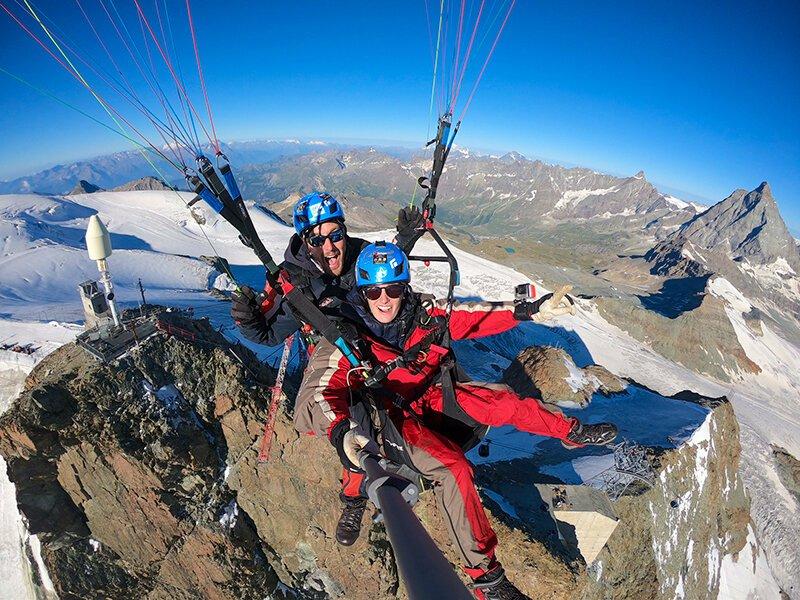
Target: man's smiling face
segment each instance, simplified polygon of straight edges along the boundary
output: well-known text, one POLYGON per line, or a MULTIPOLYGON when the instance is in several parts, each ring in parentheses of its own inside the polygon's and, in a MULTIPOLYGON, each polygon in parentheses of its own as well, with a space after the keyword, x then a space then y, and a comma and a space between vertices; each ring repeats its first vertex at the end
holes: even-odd
POLYGON ((346 245, 346 236, 343 235, 339 241, 333 242, 329 236, 339 230, 343 230, 343 225, 335 221, 331 221, 316 226, 305 232, 304 238, 309 254, 327 275, 340 276, 344 268, 346 245), (323 243, 319 246, 312 245, 309 241, 318 236, 324 237, 323 243))

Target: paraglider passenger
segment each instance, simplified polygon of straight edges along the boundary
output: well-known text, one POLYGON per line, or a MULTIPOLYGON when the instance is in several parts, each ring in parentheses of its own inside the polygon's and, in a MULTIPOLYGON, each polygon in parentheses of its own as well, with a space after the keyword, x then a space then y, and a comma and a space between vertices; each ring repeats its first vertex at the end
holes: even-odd
MULTIPOLYGON (((371 364, 395 364, 377 389, 371 391, 372 400, 388 419, 378 441, 389 459, 406 464, 434 483, 434 490, 453 539, 462 556, 466 572, 480 585, 490 582, 511 587, 493 554, 497 542, 474 487, 472 469, 460 446, 437 429, 446 406, 440 374, 451 351, 439 345, 436 336, 446 315, 444 304, 412 291, 407 256, 394 243, 378 242, 363 248, 355 264, 356 286, 340 309, 358 323, 358 336, 371 364)), ((323 339, 315 351, 317 369, 307 369, 302 393, 298 396, 294 418, 297 431, 327 436, 347 468, 357 472, 356 446, 373 437, 370 418, 364 419, 358 404, 351 406, 351 394, 364 390, 364 383, 337 348, 323 339)), ((521 397, 506 386, 475 382, 455 384, 455 401, 468 418, 485 425, 498 426, 510 424, 523 431, 558 438, 567 447, 611 443, 616 436, 616 428, 608 423, 589 425, 546 408, 538 399, 521 397)), ((513 328, 520 321, 562 313, 568 302, 548 295, 535 302, 509 303, 455 302, 447 326, 452 340, 494 335, 513 328)), ((475 590, 479 598, 507 597, 479 590, 475 590)))

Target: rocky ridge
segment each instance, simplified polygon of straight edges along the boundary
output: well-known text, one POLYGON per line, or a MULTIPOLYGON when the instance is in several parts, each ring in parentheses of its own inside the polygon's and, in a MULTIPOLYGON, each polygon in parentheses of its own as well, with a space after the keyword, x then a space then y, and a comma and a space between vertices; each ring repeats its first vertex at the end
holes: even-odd
POLYGON ((687 222, 649 252, 646 258, 652 265, 655 273, 669 275, 689 273, 693 275, 726 271, 731 269, 727 262, 747 262, 754 265, 767 266, 782 260, 785 264, 786 275, 800 271, 800 254, 780 214, 767 181, 751 191, 738 189, 725 199, 687 222))
POLYGON ((170 190, 174 188, 162 180, 158 178, 150 176, 146 176, 116 187, 110 191, 142 191, 165 190, 170 190))
POLYGON ((80 180, 75 186, 67 195, 88 194, 94 193, 100 191, 104 191, 102 188, 89 182, 85 180, 80 180))
POLYGON ((605 395, 623 392, 627 384, 600 365, 590 365, 583 368, 577 367, 569 354, 562 349, 549 346, 537 346, 525 349, 520 353, 503 374, 503 381, 524 397, 540 398, 543 402, 559 406, 583 408, 589 404, 594 394, 598 392, 605 395))
MULTIPOLYGON (((44 359, 31 374, 20 397, 0 420, 0 451, 8 462, 9 477, 17 484, 17 501, 31 532, 39 535, 44 560, 60 598, 138 597, 149 598, 404 598, 383 526, 374 523, 351 550, 337 545, 332 536, 338 512, 338 462, 325 441, 297 435, 283 410, 279 415, 269 463, 257 464, 256 455, 267 410, 263 393, 272 376, 245 349, 231 346, 203 321, 191 321, 174 314, 167 317, 195 339, 155 334, 113 365, 100 365, 71 343, 44 359)), ((732 409, 725 402, 714 409, 688 443, 673 449, 655 449, 651 454, 658 481, 654 488, 616 502, 623 523, 590 571, 549 536, 530 528, 530 517, 521 520, 485 497, 508 573, 528 594, 558 598, 643 597, 666 598, 678 580, 701 597, 716 598, 721 560, 744 547, 748 524, 747 501, 736 470, 738 439, 732 409), (668 542, 678 529, 693 545, 689 552, 668 542), (686 570, 694 562, 708 567, 686 570)), ((416 511, 450 559, 456 560, 431 494, 424 494, 416 511)), ((495 484, 502 473, 529 483, 528 462, 509 461, 479 467, 478 480, 495 484)))

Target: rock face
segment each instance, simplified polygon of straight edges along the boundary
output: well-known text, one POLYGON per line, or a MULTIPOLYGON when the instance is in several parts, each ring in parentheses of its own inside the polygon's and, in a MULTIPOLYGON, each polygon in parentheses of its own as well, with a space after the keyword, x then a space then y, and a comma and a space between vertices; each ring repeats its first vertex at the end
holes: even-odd
POLYGON ((615 504, 621 523, 592 567, 583 592, 583 598, 629 599, 640 598, 717 598, 720 589, 722 557, 739 553, 747 542, 750 520, 748 499, 738 472, 739 460, 738 426, 731 405, 726 403, 714 410, 684 446, 659 458, 659 473, 653 488, 640 496, 622 498, 615 504))
POLYGON ((229 353, 227 342, 204 323, 180 322, 203 341, 191 345, 159 334, 113 365, 98 364, 72 343, 51 354, 32 372, 19 399, 0 420, 0 450, 7 459, 9 478, 17 485, 17 501, 31 532, 39 535, 45 562, 60 598, 119 597, 263 598, 263 590, 273 588, 277 578, 267 566, 269 549, 261 543, 248 516, 235 511, 234 495, 224 483, 226 464, 236 459, 222 434, 231 418, 243 429, 238 434, 256 437, 264 417, 256 382, 264 382, 268 375, 251 356, 243 355, 248 371, 229 353), (226 414, 234 397, 238 399, 236 416, 226 414), (235 515, 224 522, 220 517, 228 511, 235 515))
POLYGON ((653 266, 654 272, 661 274, 699 274, 719 272, 725 274, 727 264, 731 261, 745 261, 754 265, 771 265, 782 259, 792 271, 800 272, 800 254, 780 214, 767 181, 748 193, 741 189, 735 191, 727 198, 687 222, 647 254, 646 258, 653 266))
POLYGON ((524 349, 509 366, 503 375, 503 380, 522 396, 539 398, 546 403, 568 407, 584 407, 589 404, 594 393, 599 392, 607 395, 624 391, 626 383, 601 366, 591 365, 585 368, 577 367, 569 354, 562 349, 548 346, 538 346, 524 349))
POLYGON ((172 187, 160 179, 151 176, 147 176, 113 188, 111 191, 141 191, 164 190, 171 190, 172 187))
POLYGON ((794 497, 800 508, 800 461, 783 448, 773 446, 772 451, 774 459, 778 467, 778 473, 784 485, 794 497))
POLYGON ((75 186, 69 193, 68 195, 87 194, 95 193, 104 189, 85 180, 80 180, 75 186))
MULTIPOLYGON (((259 464, 256 459, 268 410, 266 400, 272 373, 242 347, 233 347, 203 321, 191 321, 172 313, 164 316, 195 338, 153 335, 114 364, 97 363, 75 345, 67 344, 43 360, 29 376, 22 394, 0 419, 0 449, 17 490, 17 505, 42 543, 42 557, 60 598, 278 598, 405 598, 383 525, 365 523, 362 536, 351 549, 337 545, 333 536, 339 512, 339 462, 327 441, 297 434, 284 410, 278 414, 269 461, 259 464)), ((687 597, 712 598, 719 585, 719 566, 725 555, 743 548, 749 510, 737 472, 738 442, 736 423, 729 405, 723 404, 711 412, 690 442, 673 449, 652 449, 657 485, 640 495, 620 498, 616 508, 623 521, 587 576, 583 563, 531 526, 547 518, 537 505, 524 521, 484 494, 488 514, 498 536, 500 557, 511 579, 531 597, 574 598, 668 598, 677 585, 685 585, 687 597)), ((431 493, 425 492, 415 511, 452 563, 458 563, 431 493)), ((501 473, 512 473, 528 485, 522 496, 531 500, 530 467, 511 460, 478 468, 478 482, 494 477, 493 490, 501 473)), ((538 354, 563 363, 563 356, 548 349, 532 349, 525 356, 538 354)), ((607 373, 593 368, 591 372, 601 384, 607 373)), ((604 384, 609 391, 621 382, 612 378, 604 384)))
POLYGON ((748 358, 725 311, 723 301, 711 295, 705 295, 699 307, 673 318, 669 318, 631 303, 611 298, 597 299, 597 308, 604 318, 631 334, 634 338, 645 341, 657 352, 668 359, 723 381, 732 381, 744 374, 761 372, 760 367, 748 358))

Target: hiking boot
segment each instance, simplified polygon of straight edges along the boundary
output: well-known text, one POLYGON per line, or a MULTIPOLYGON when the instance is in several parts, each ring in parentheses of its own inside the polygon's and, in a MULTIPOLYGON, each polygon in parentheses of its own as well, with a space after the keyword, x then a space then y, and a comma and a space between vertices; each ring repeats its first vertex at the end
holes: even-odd
POLYGON ((338 543, 347 546, 354 544, 360 534, 362 518, 367 504, 367 499, 360 497, 353 498, 341 497, 344 504, 341 516, 338 522, 336 532, 336 539, 338 543))
POLYGON ((562 441, 562 445, 567 449, 579 448, 588 445, 607 445, 613 442, 617 436, 618 430, 614 424, 610 423, 583 424, 576 420, 574 426, 562 441))
POLYGON ((470 586, 477 600, 530 600, 530 598, 518 590, 506 577, 502 566, 497 568, 473 580, 473 584, 470 586))

